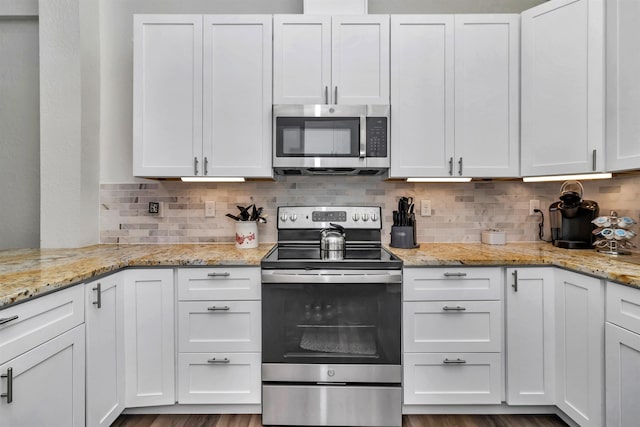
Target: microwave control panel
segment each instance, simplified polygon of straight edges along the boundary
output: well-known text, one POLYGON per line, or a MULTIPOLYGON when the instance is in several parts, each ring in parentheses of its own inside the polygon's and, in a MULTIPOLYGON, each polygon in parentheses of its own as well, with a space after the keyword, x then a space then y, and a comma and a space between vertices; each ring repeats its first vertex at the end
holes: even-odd
POLYGON ((387 157, 387 140, 388 142, 387 134, 388 130, 386 117, 366 117, 366 145, 367 157, 387 157))

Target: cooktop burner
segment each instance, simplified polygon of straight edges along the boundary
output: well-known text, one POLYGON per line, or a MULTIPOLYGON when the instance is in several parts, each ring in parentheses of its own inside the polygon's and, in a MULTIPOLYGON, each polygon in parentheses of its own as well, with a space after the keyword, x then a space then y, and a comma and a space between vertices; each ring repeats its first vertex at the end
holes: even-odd
POLYGON ((266 255, 261 264, 262 268, 282 268, 293 269, 316 268, 327 268, 388 269, 399 269, 403 266, 401 260, 384 248, 346 248, 344 259, 340 260, 321 260, 320 247, 305 247, 307 248, 295 247, 277 246, 266 255))

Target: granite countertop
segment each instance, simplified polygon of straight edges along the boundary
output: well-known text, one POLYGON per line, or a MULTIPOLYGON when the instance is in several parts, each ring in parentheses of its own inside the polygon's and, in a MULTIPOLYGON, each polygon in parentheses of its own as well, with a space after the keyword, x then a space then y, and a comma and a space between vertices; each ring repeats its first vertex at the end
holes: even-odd
POLYGON ((637 255, 629 256, 613 256, 599 253, 594 250, 571 250, 557 248, 548 243, 511 243, 504 245, 490 245, 478 243, 424 243, 415 249, 406 249, 388 248, 395 254, 403 260, 405 267, 466 265, 464 266, 542 266, 546 265, 561 267, 613 281, 640 288, 640 264, 631 263, 630 260, 640 260, 637 255))
POLYGON ((96 277, 127 267, 172 266, 259 266, 261 260, 273 246, 273 244, 261 244, 256 249, 237 249, 234 244, 160 244, 156 245, 97 245, 74 249, 25 249, 0 251, 0 309, 15 303, 78 283, 89 281, 96 277))
MULTIPOLYGON (((89 281, 97 277, 126 267, 175 266, 259 266, 261 260, 274 244, 262 244, 256 249, 236 249, 233 244, 160 244, 156 245, 98 245, 74 249, 32 249, 0 251, 0 309, 18 302, 78 283, 89 281)), ((568 250, 556 248, 547 243, 510 243, 506 245, 488 245, 477 243, 424 243, 417 249, 388 248, 403 260, 405 267, 436 266, 533 266, 550 265, 562 267, 640 288, 640 265, 623 261, 625 257, 613 257, 590 250, 568 250)))

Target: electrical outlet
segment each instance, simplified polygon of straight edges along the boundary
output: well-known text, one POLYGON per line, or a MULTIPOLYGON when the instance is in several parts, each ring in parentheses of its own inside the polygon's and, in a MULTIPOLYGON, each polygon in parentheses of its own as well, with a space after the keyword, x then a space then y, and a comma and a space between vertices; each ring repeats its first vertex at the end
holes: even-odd
POLYGON ((421 203, 421 208, 420 215, 424 217, 430 217, 431 215, 431 200, 422 200, 421 203))
POLYGON ((215 217, 215 201, 205 201, 205 211, 204 216, 207 217, 215 217))
POLYGON ((538 200, 530 200, 529 211, 529 215, 534 215, 536 214, 535 209, 540 209, 540 201, 538 200))

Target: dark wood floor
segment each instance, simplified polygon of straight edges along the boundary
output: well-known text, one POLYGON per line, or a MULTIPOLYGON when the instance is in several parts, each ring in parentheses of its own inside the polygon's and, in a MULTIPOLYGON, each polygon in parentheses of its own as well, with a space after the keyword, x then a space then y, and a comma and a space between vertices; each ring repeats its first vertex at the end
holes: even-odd
MULTIPOLYGON (((497 415, 493 416, 485 415, 411 415, 403 417, 403 427, 565 427, 566 425, 561 419, 553 415, 497 415)), ((261 420, 259 415, 121 415, 111 427, 262 427, 261 420)))

